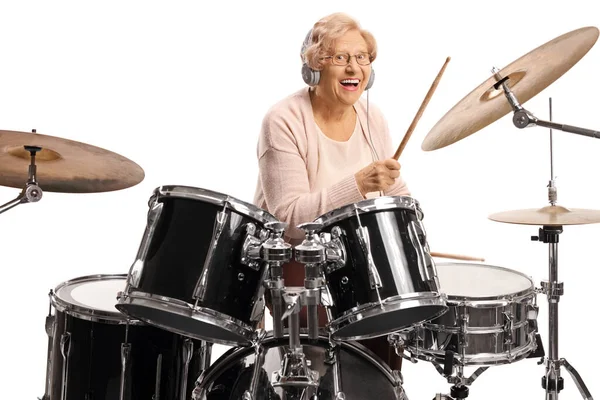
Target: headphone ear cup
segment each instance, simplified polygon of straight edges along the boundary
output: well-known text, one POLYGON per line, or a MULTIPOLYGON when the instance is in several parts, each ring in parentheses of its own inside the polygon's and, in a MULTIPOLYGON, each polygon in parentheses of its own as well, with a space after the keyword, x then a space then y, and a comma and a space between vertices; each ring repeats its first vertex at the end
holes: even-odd
POLYGON ((373 86, 375 77, 375 72, 372 68, 369 80, 365 88, 365 90, 368 90, 373 86))
POLYGON ((302 72, 302 77, 305 83, 310 86, 315 86, 319 83, 320 77, 320 71, 311 69, 305 62, 302 66, 301 74, 302 72))

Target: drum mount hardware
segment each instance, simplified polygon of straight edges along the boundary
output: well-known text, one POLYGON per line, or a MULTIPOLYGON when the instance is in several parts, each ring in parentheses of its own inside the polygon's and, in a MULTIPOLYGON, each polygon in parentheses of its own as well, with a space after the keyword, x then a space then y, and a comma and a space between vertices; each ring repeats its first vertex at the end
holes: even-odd
POLYGON ((30 153, 30 164, 28 170, 28 179, 20 194, 14 199, 0 206, 0 214, 1 214, 15 207, 20 204, 37 202, 42 199, 43 194, 42 190, 38 184, 36 176, 37 171, 36 160, 36 153, 42 150, 42 147, 25 145, 24 150, 30 153))
MULTIPOLYGON (((453 351, 446 351, 443 367, 437 363, 430 360, 433 365, 440 375, 446 378, 448 383, 453 384, 450 390, 450 395, 442 394, 437 394, 433 400, 455 400, 468 398, 469 393, 469 386, 482 374, 489 368, 488 366, 480 367, 472 374, 468 378, 464 376, 464 366, 460 364, 456 364, 456 373, 454 373, 455 355, 453 351)), ((388 341, 393 348, 397 355, 402 357, 412 363, 418 362, 414 355, 407 355, 404 351, 405 343, 403 338, 398 333, 388 334, 388 341)))
POLYGON ((282 295, 286 305, 286 310, 282 316, 282 320, 288 317, 289 325, 289 348, 285 353, 280 371, 275 372, 272 380, 274 387, 285 386, 299 386, 305 388, 305 398, 310 399, 316 397, 319 384, 319 373, 315 370, 310 369, 310 364, 306 359, 300 340, 300 312, 303 306, 307 306, 308 339, 318 339, 319 333, 317 308, 320 298, 320 287, 323 283, 321 279, 321 265, 326 259, 325 248, 320 242, 316 233, 320 227, 320 224, 307 223, 297 226, 305 231, 305 240, 298 246, 294 247, 294 256, 297 261, 305 265, 305 288, 291 288, 282 295))
POLYGON ((273 335, 276 339, 283 337, 283 323, 282 321, 284 304, 283 297, 285 289, 283 277, 283 265, 291 259, 292 255, 292 246, 284 241, 283 236, 284 232, 287 227, 287 223, 279 222, 268 222, 264 226, 272 232, 270 236, 261 246, 262 257, 268 265, 269 273, 269 277, 265 282, 266 289, 270 291, 272 301, 273 317, 273 335))
MULTIPOLYGON (((262 258, 270 265, 271 279, 266 281, 266 285, 273 297, 274 330, 273 338, 283 338, 283 320, 287 319, 289 327, 289 348, 284 350, 280 369, 274 372, 271 380, 273 387, 293 387, 302 389, 304 399, 317 399, 320 377, 318 371, 310 368, 311 364, 304 353, 301 341, 300 312, 305 305, 307 306, 308 340, 319 340, 318 312, 321 296, 321 289, 325 286, 322 265, 327 260, 326 247, 321 243, 318 233, 322 226, 318 223, 302 223, 297 227, 305 231, 305 240, 294 248, 294 259, 305 265, 305 286, 284 288, 281 276, 281 265, 291 258, 291 246, 283 242, 282 235, 288 224, 280 222, 265 225, 273 231, 270 238, 262 244, 262 258), (278 309, 278 304, 285 305, 285 313, 278 309)), ((244 392, 242 400, 255 400, 256 396, 259 372, 264 362, 264 350, 261 337, 255 343, 255 355, 256 359, 249 389, 244 392)), ((334 367, 334 376, 335 398, 342 400, 346 398, 341 389, 337 347, 329 339, 331 345, 327 350, 327 359, 334 367)))
POLYGON ((522 107, 514 93, 512 92, 507 83, 511 78, 508 76, 503 77, 495 66, 492 71, 497 82, 493 85, 496 90, 502 89, 514 113, 512 120, 514 125, 520 129, 535 126, 543 127, 595 138, 600 138, 600 131, 591 130, 574 126, 556 123, 549 121, 542 120, 536 117, 530 112, 522 107))

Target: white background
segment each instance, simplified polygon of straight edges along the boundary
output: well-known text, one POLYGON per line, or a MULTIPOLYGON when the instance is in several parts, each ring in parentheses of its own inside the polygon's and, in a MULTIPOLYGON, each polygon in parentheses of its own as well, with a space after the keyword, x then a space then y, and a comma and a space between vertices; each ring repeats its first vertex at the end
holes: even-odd
MULTIPOLYGON (((386 114, 394 140, 399 144, 447 55, 453 58, 401 158, 403 174, 424 211, 429 243, 433 251, 470 254, 532 276, 537 285, 548 276, 548 245, 529 241, 538 228, 495 223, 486 218, 490 213, 513 209, 545 207, 549 174, 549 130, 541 128, 518 130, 507 116, 466 139, 439 151, 425 152, 419 147, 427 132, 454 104, 489 77, 492 66, 501 68, 540 45, 570 30, 600 23, 593 1, 409 2, 401 6, 381 1, 303 1, 299 2, 73 1, 5 1, 0 4, 0 129, 36 132, 94 144, 133 159, 146 171, 145 180, 137 186, 117 192, 97 194, 45 193, 41 203, 22 205, 0 216, 2 325, 0 331, 4 369, 0 377, 0 399, 32 399, 43 394, 46 351, 44 320, 48 310, 48 291, 62 281, 89 274, 126 273, 133 260, 146 223, 147 201, 155 186, 181 184, 219 191, 252 202, 257 174, 256 143, 262 117, 273 103, 302 87, 299 52, 301 42, 314 21, 332 12, 343 11, 357 18, 378 39, 380 54, 374 65, 377 77, 369 98, 386 114)), ((560 353, 578 369, 593 394, 600 397, 600 387, 593 364, 598 345, 596 333, 599 225, 566 227, 559 244, 559 275, 566 285, 560 304, 560 353)), ((540 118, 548 119, 548 96, 554 99, 554 121, 600 130, 599 93, 600 49, 597 45, 572 70, 525 105, 540 118)), ((600 140, 555 131, 555 167, 560 205, 576 208, 600 208, 597 170, 600 140)), ((488 370, 472 385, 470 399, 543 398, 540 380, 544 370, 534 359, 488 370)), ((430 364, 404 364, 405 387, 411 399, 429 399, 450 387, 430 364)), ((547 299, 539 294, 541 331, 547 349, 547 299)), ((565 369, 564 399, 580 397, 565 369)), ((20 190, 0 186, 0 204, 15 197, 20 190)))

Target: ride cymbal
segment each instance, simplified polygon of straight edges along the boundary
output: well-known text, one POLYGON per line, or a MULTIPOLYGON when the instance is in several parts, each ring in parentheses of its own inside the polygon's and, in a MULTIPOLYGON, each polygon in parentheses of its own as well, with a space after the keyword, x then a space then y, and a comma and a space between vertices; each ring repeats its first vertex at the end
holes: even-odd
MULTIPOLYGON (((507 66, 498 72, 499 76, 508 78, 507 85, 515 95, 520 104, 525 103, 559 78, 573 66, 593 47, 597 40, 600 32, 597 27, 585 27, 564 34, 531 51, 507 66)), ((422 144, 422 150, 429 151, 442 148, 461 140, 483 128, 512 111, 510 104, 507 99, 502 88, 495 89, 497 78, 493 75, 461 100, 440 119, 427 135, 422 144)))
POLYGON ((23 146, 37 146, 43 149, 36 154, 35 161, 37 168, 36 177, 40 187, 46 192, 82 193, 103 192, 119 190, 133 186, 141 182, 145 176, 143 169, 132 161, 120 155, 98 147, 75 141, 34 133, 11 131, 0 131, 0 185, 9 187, 22 188, 28 180, 28 169, 31 158, 30 153, 23 146))
POLYGON ((488 218, 494 221, 514 224, 529 225, 551 226, 574 225, 578 225, 600 223, 600 210, 578 209, 571 209, 556 205, 551 205, 538 209, 526 209, 501 212, 490 215, 488 218))

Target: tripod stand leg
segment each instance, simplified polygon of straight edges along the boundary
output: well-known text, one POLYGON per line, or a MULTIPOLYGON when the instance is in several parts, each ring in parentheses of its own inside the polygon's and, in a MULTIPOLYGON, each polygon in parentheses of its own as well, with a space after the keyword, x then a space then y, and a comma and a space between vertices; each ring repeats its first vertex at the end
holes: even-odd
POLYGON ((586 400, 593 400, 592 396, 588 389, 583 381, 582 377, 580 375, 575 369, 566 359, 562 358, 560 363, 565 366, 565 369, 569 372, 575 383, 582 396, 586 400))
POLYGON ((558 395, 564 386, 564 381, 560 374, 560 369, 563 364, 574 380, 578 389, 585 400, 592 400, 592 397, 583 380, 577 371, 563 358, 558 358, 558 307, 560 298, 564 293, 564 287, 563 283, 558 281, 558 248, 559 236, 562 231, 562 226, 545 226, 539 230, 539 236, 531 238, 549 244, 549 280, 542 283, 543 292, 547 295, 549 307, 549 354, 546 360, 546 374, 542 379, 542 386, 546 391, 546 400, 558 400, 558 395))

